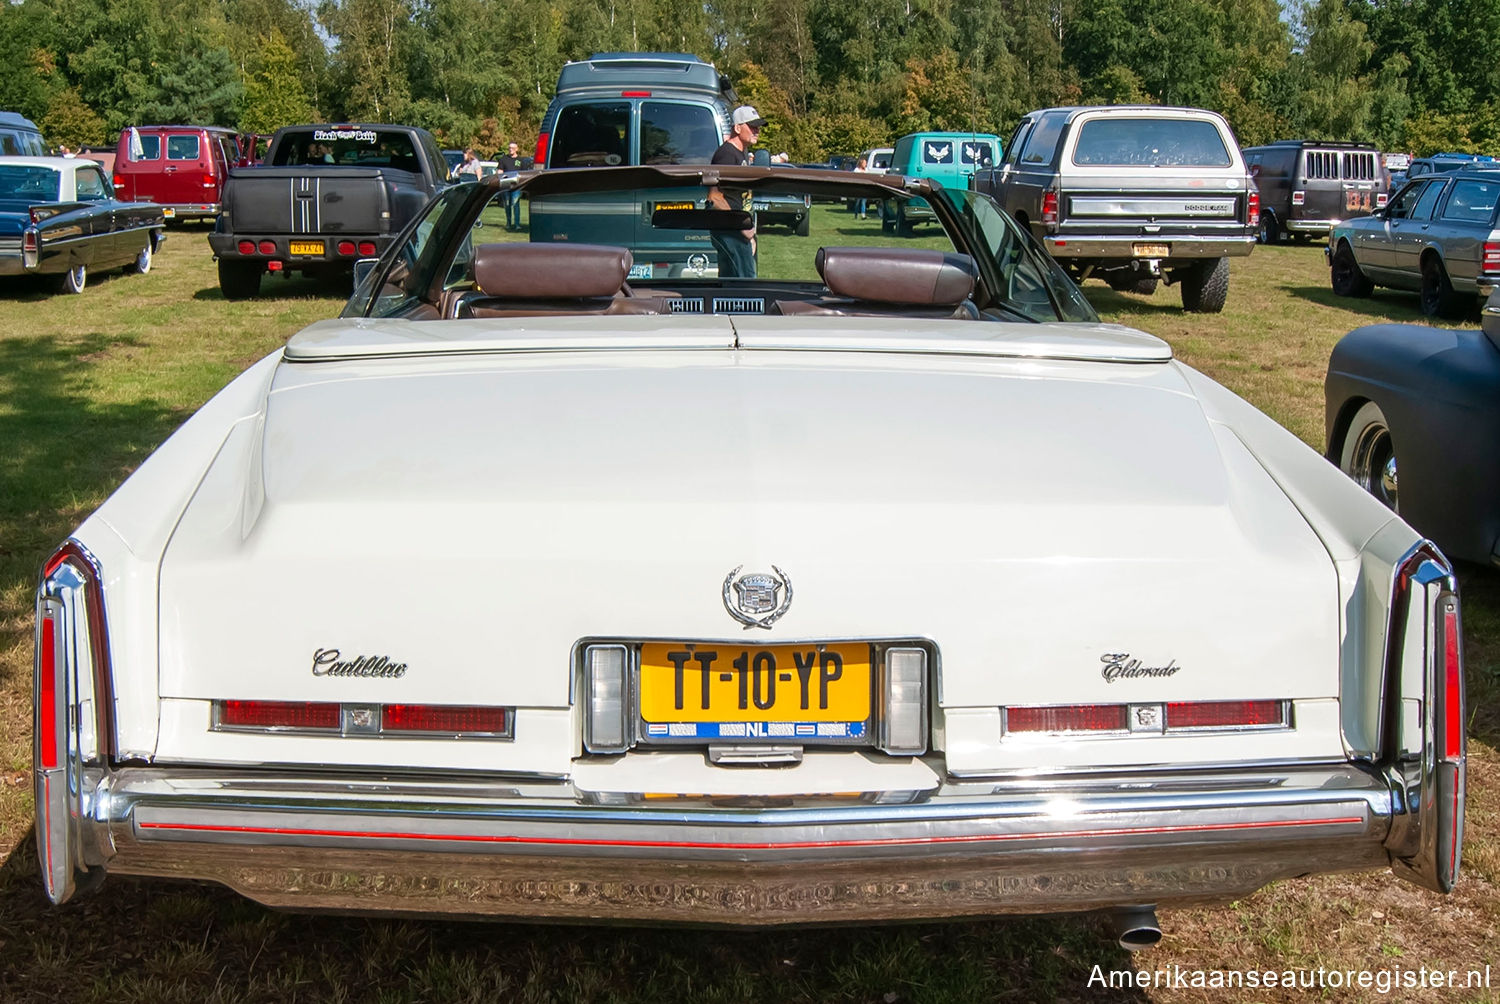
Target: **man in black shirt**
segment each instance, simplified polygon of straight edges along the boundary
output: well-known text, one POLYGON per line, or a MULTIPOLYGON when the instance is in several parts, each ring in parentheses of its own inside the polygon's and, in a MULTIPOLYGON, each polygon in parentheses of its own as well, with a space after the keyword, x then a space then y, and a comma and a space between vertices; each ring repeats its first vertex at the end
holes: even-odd
MULTIPOLYGON (((501 194, 506 213, 508 230, 520 230, 521 214, 518 191, 511 190, 501 194)), ((519 154, 519 145, 515 142, 509 142, 506 153, 497 159, 498 169, 503 174, 524 170, 523 161, 519 154)))
MULTIPOLYGON (((755 230, 752 222, 751 228, 740 232, 716 230, 710 232, 710 238, 718 254, 718 273, 720 277, 741 277, 754 278, 756 274, 755 247, 755 230)), ((743 105, 733 109, 731 135, 714 153, 710 163, 743 166, 752 162, 748 150, 756 140, 765 121, 752 106, 743 105)), ((710 191, 708 198, 710 204, 719 209, 741 209, 750 212, 751 200, 749 191, 727 193, 716 188, 710 191)))

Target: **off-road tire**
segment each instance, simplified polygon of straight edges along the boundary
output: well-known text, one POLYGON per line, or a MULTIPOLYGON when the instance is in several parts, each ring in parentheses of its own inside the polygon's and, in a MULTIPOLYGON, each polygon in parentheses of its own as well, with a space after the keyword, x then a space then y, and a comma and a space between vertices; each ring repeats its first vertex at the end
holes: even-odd
POLYGON ((1442 262, 1434 255, 1429 255, 1423 262, 1421 267, 1422 281, 1420 295, 1420 306, 1423 314, 1429 317, 1453 320, 1462 316, 1463 308, 1453 289, 1442 262))
POLYGON ((220 289, 226 300, 239 300, 255 298, 259 293, 263 269, 258 261, 220 259, 218 263, 218 273, 220 289))
POLYGON ((1203 259, 1180 273, 1181 296, 1184 310, 1197 313, 1217 313, 1222 311, 1226 302, 1229 285, 1229 258, 1203 259))
POLYGON ((1344 297, 1367 298, 1373 292, 1374 284, 1360 269, 1352 251, 1346 243, 1341 242, 1334 253, 1330 268, 1330 279, 1332 291, 1337 295, 1344 297))

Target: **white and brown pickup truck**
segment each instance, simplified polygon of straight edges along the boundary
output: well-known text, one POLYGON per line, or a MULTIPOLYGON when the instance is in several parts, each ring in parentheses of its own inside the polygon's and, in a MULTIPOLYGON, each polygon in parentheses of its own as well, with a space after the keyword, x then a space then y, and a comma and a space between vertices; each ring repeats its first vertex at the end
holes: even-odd
POLYGON ((1025 115, 1005 145, 1002 163, 976 173, 971 185, 1012 213, 1078 281, 1097 276, 1117 290, 1152 293, 1160 281, 1179 284, 1186 311, 1219 312, 1226 302, 1229 282, 1229 257, 1250 255, 1258 232, 1259 196, 1231 129, 1221 115, 1202 109, 1147 106, 1085 106, 1036 110, 1025 115))
POLYGON ((274 135, 263 167, 234 168, 223 191, 222 208, 210 244, 217 259, 220 288, 227 300, 256 297, 266 273, 351 274, 356 260, 377 257, 430 198, 450 183, 450 169, 435 138, 423 128, 384 124, 317 124, 285 127, 274 135))

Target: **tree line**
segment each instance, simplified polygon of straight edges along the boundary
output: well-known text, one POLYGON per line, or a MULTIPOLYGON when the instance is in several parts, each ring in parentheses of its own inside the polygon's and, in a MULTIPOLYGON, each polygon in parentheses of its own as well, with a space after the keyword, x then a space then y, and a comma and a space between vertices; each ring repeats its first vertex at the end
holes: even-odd
POLYGON ((1005 135, 1024 111, 1053 105, 1140 102, 1205 107, 1225 113, 1244 146, 1284 138, 1373 141, 1386 150, 1500 152, 1500 0, 1306 0, 1290 8, 1275 0, 11 0, 0 5, 0 55, 10 70, 0 78, 0 107, 32 117, 51 143, 103 144, 130 124, 190 122, 261 132, 306 121, 387 121, 427 126, 447 145, 494 151, 513 139, 529 150, 563 62, 606 51, 684 51, 715 62, 770 121, 761 143, 804 162, 879 145, 918 129, 973 129, 1005 135))

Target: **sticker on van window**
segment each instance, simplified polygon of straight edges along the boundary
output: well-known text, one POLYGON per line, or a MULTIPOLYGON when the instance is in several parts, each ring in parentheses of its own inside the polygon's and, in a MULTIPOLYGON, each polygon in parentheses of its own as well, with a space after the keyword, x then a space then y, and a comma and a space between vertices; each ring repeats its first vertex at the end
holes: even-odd
POLYGON ((923 159, 925 163, 934 164, 954 164, 954 144, 950 141, 935 142, 929 141, 923 143, 923 159))
POLYGON ((961 147, 961 162, 965 164, 983 164, 989 156, 989 149, 986 143, 963 143, 961 147))

